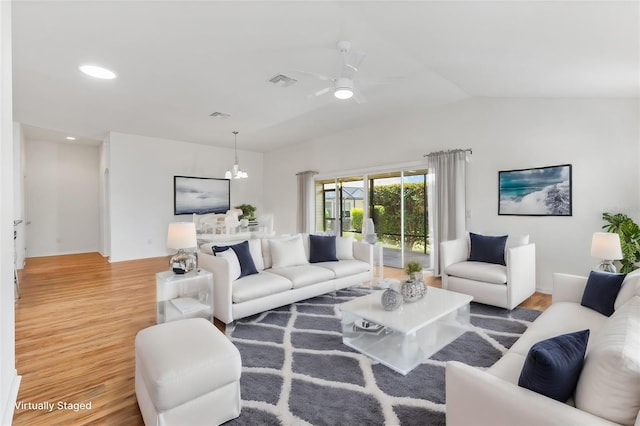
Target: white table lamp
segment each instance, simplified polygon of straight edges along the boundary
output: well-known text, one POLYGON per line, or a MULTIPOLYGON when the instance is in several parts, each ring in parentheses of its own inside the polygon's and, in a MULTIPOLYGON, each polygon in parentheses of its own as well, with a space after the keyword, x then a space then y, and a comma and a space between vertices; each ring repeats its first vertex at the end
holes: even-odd
POLYGON ((170 268, 177 274, 183 274, 189 272, 197 267, 197 258, 195 253, 186 250, 197 248, 197 241, 195 224, 192 222, 175 222, 168 225, 167 247, 178 251, 170 260, 170 268))
POLYGON ((602 260, 601 261, 596 270, 613 273, 617 273, 617 269, 613 263, 614 260, 619 260, 623 258, 619 236, 617 233, 595 232, 592 237, 591 252, 591 256, 602 260))

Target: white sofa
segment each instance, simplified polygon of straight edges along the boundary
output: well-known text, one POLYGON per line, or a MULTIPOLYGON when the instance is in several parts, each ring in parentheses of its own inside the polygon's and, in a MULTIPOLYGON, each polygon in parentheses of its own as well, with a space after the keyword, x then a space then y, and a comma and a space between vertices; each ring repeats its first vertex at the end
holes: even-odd
POLYGON ((614 305, 615 312, 609 317, 580 304, 587 279, 576 275, 554 274, 553 304, 540 315, 520 338, 495 365, 484 371, 458 362, 447 362, 446 367, 446 414, 448 426, 469 425, 581 425, 640 424, 640 271, 635 271, 626 277, 614 305), (586 329, 591 330, 583 367, 579 377, 574 397, 565 403, 557 401, 518 385, 519 377, 530 347, 537 342, 552 337, 586 329))
POLYGON ((440 254, 442 281, 442 288, 452 291, 474 296, 475 302, 496 306, 511 310, 521 303, 535 292, 535 245, 529 242, 529 235, 508 237, 504 254, 505 265, 473 261, 468 261, 470 253, 470 241, 468 237, 442 242, 440 246, 440 254))
MULTIPOLYGON (((252 258, 259 273, 232 280, 230 273, 230 263, 226 258, 212 255, 211 247, 216 244, 212 243, 201 245, 198 255, 198 266, 214 274, 214 316, 228 325, 235 320, 292 303, 370 281, 373 276, 373 246, 357 241, 350 237, 336 237, 336 247, 337 261, 313 263, 309 263, 310 253, 309 234, 298 234, 294 236, 288 236, 248 240, 252 258), (297 253, 285 253, 289 258, 282 262, 283 253, 274 251, 274 241, 287 241, 294 238, 302 238, 302 245, 295 245, 297 253), (274 261, 288 266, 274 268, 274 261)), ((235 242, 226 242, 218 245, 231 245, 235 242)), ((277 244, 278 250, 283 246, 277 244)))

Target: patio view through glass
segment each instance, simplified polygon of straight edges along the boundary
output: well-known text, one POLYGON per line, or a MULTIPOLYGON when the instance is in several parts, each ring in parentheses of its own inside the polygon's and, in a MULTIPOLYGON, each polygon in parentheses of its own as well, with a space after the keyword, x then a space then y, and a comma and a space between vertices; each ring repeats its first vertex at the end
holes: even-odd
POLYGON ((408 260, 417 259, 425 269, 431 269, 427 199, 427 170, 412 170, 373 174, 362 176, 350 176, 316 181, 316 230, 330 232, 336 235, 352 235, 357 239, 362 239, 362 229, 365 218, 369 217, 373 219, 379 244, 384 248, 384 266, 403 267, 408 260))

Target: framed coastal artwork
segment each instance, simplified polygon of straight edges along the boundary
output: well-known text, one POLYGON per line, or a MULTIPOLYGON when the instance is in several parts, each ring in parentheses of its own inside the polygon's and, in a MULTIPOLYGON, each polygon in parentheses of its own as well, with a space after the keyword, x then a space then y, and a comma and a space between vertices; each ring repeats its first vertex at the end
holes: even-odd
POLYGON ((223 213, 230 209, 230 183, 229 179, 208 178, 181 176, 174 176, 174 215, 190 214, 223 213))
POLYGON ((517 170, 499 171, 499 198, 498 215, 547 216, 572 216, 572 168, 571 164, 560 165, 517 170))

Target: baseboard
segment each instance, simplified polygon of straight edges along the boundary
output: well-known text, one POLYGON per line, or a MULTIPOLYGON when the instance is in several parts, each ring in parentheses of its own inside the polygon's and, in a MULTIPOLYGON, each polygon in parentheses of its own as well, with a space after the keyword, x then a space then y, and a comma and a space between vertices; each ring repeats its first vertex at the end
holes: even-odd
POLYGON ((14 412, 16 406, 18 393, 21 380, 22 376, 17 375, 17 371, 13 380, 4 411, 4 413, 1 424, 3 425, 11 425, 12 423, 14 412))

